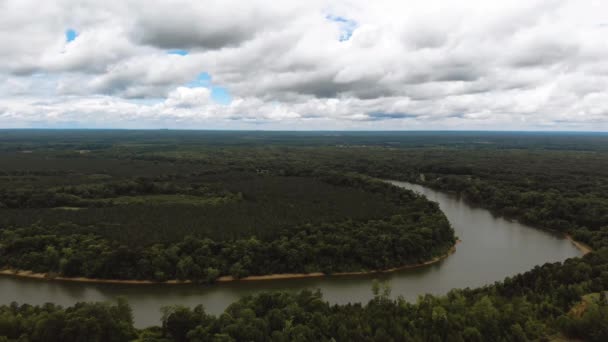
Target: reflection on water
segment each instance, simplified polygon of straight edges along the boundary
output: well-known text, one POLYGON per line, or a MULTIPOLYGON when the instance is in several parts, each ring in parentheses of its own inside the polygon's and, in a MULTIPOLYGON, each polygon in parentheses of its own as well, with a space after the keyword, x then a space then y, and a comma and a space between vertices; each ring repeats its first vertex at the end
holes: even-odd
POLYGON ((372 298, 371 287, 372 279, 381 278, 389 281, 393 296, 402 296, 409 300, 415 300, 417 296, 426 293, 443 294, 454 288, 475 287, 501 280, 508 276, 528 270, 539 264, 564 260, 582 254, 567 240, 557 235, 528 227, 518 223, 495 217, 486 210, 472 207, 460 199, 418 185, 396 181, 392 184, 416 191, 437 202, 451 223, 462 242, 458 244, 456 253, 441 262, 428 267, 372 276, 353 276, 232 283, 209 286, 187 285, 140 285, 84 284, 0 277, 0 303, 5 304, 15 301, 21 303, 38 304, 53 302, 68 306, 80 301, 97 301, 110 300, 118 296, 125 296, 132 306, 137 326, 142 327, 159 323, 160 315, 159 308, 166 305, 179 304, 191 306, 203 304, 208 312, 216 314, 224 310, 227 305, 245 295, 267 290, 321 289, 326 299, 333 303, 365 302, 372 298))

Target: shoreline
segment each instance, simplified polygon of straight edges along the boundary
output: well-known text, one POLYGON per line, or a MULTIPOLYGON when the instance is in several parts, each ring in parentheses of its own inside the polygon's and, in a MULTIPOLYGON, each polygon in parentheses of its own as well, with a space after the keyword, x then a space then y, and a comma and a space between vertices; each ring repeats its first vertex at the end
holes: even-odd
POLYGON ((582 242, 576 240, 568 233, 564 233, 557 230, 545 227, 539 227, 529 224, 522 222, 516 217, 512 217, 502 214, 496 214, 491 210, 481 205, 475 203, 462 196, 457 192, 453 191, 438 189, 426 184, 420 184, 419 182, 410 180, 384 180, 391 184, 396 185, 390 182, 396 181, 397 182, 408 183, 428 188, 434 191, 445 193, 454 196, 461 197, 464 202, 469 206, 482 208, 486 210, 492 214, 503 218, 509 221, 513 221, 525 226, 546 231, 560 235, 571 242, 576 248, 582 252, 583 256, 592 252, 593 252, 593 248, 586 244, 582 242))
MULTIPOLYGON (((445 259, 455 252, 457 244, 462 240, 457 240, 455 244, 444 254, 427 261, 416 264, 410 264, 383 270, 361 271, 341 272, 326 274, 321 272, 303 273, 292 273, 259 275, 255 275, 237 279, 231 276, 222 276, 216 279, 214 283, 244 282, 312 278, 350 276, 358 276, 376 274, 385 274, 410 269, 414 269, 429 266, 437 263, 445 259)), ((162 282, 150 280, 139 280, 105 279, 78 277, 74 277, 50 276, 46 273, 35 273, 31 271, 10 269, 0 269, 0 276, 10 276, 20 278, 25 278, 52 281, 58 281, 84 283, 107 284, 132 285, 170 285, 193 284, 191 280, 177 280, 175 279, 162 282)), ((570 241, 576 248, 582 252, 583 256, 594 251, 591 247, 581 242, 577 241, 569 234, 563 234, 564 238, 570 241)), ((554 230, 547 229, 549 232, 554 230)))
MULTIPOLYGON (((432 265, 444 260, 451 255, 456 252, 456 246, 461 240, 457 240, 453 246, 444 254, 418 264, 410 264, 383 270, 342 272, 327 274, 321 272, 305 273, 292 273, 259 275, 249 276, 237 279, 231 276, 222 276, 216 279, 215 283, 243 282, 254 281, 277 280, 327 277, 342 276, 352 276, 389 273, 409 269, 414 269, 432 265)), ((0 269, 0 276, 10 276, 20 278, 25 278, 52 281, 105 284, 140 285, 170 285, 193 284, 191 280, 170 280, 162 282, 147 280, 96 279, 98 278, 50 276, 46 273, 35 273, 31 271, 8 269, 0 269)))
POLYGON ((404 180, 391 179, 387 180, 383 180, 395 185, 393 181, 412 184, 428 188, 434 191, 444 193, 450 196, 455 196, 463 200, 468 205, 474 208, 481 208, 488 211, 493 215, 500 217, 510 222, 515 222, 531 228, 547 231, 562 236, 568 240, 579 250, 583 253, 583 256, 589 253, 593 252, 593 248, 586 244, 575 240, 569 233, 565 233, 551 228, 536 226, 523 222, 515 216, 510 216, 498 213, 494 213, 492 210, 474 202, 469 200, 464 196, 460 195, 459 192, 450 190, 439 189, 428 184, 422 184, 416 180, 404 180))
POLYGON ((566 233, 565 236, 565 238, 569 240, 573 245, 583 253, 583 255, 589 254, 589 253, 593 252, 593 250, 590 246, 586 244, 575 240, 571 235, 566 233))

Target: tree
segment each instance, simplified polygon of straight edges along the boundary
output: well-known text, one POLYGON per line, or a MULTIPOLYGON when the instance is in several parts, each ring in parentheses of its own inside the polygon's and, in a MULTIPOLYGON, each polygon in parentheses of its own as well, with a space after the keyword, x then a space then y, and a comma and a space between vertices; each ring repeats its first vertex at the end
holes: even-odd
POLYGON ((162 325, 164 330, 177 342, 186 342, 188 333, 196 327, 200 321, 196 314, 186 307, 177 305, 176 306, 162 307, 162 325))

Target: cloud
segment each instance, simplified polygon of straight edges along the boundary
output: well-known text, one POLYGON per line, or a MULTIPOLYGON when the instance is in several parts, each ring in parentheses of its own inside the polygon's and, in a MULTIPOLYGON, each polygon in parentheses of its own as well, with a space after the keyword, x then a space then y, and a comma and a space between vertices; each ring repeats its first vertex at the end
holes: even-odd
POLYGON ((414 1, 313 0, 309 1, 180 1, 107 0, 102 2, 66 0, 51 1, 9 0, 0 3, 0 127, 76 125, 80 126, 201 128, 422 129, 608 129, 608 47, 605 43, 608 5, 598 1, 573 2, 558 0, 511 1, 502 3, 468 0, 452 3, 438 0, 414 1))
POLYGON ((291 5, 281 6, 269 6, 272 2, 250 1, 246 2, 231 0, 197 2, 180 0, 176 1, 159 1, 153 0, 146 2, 145 6, 132 8, 137 14, 131 35, 135 40, 141 43, 165 49, 217 49, 225 47, 236 46, 255 37, 259 33, 285 24, 290 20, 289 15, 298 15, 291 12, 291 5))
POLYGON ((168 97, 164 103, 166 107, 182 108, 186 108, 201 107, 205 105, 210 103, 211 95, 211 91, 207 88, 198 87, 200 88, 179 87, 171 92, 168 97))
POLYGON ((342 42, 349 40, 352 35, 353 31, 357 28, 358 25, 356 21, 342 17, 330 14, 325 17, 329 20, 338 23, 340 30, 340 35, 338 39, 342 42))
POLYGON ((106 71, 92 77, 85 85, 91 93, 112 95, 127 98, 164 97, 174 88, 192 79, 199 69, 197 65, 179 55, 170 55, 158 52, 124 59, 107 67, 106 71))

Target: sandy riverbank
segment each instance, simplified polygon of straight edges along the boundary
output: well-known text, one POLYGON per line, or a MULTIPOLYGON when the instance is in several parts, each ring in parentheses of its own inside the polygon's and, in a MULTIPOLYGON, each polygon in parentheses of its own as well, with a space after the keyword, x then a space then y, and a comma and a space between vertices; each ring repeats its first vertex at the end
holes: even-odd
MULTIPOLYGON (((383 270, 352 272, 341 272, 330 274, 326 274, 321 272, 307 273, 298 273, 276 274, 250 276, 238 279, 231 276, 223 276, 218 278, 215 282, 222 283, 240 281, 244 282, 249 281, 279 280, 284 279, 315 278, 322 277, 366 275, 395 272, 402 270, 419 268, 435 264, 443 260, 456 251, 456 246, 460 241, 459 239, 453 247, 445 254, 422 263, 406 265, 399 267, 383 270)), ((132 280, 110 279, 103 279, 80 277, 72 277, 52 276, 46 273, 35 273, 31 271, 8 269, 0 270, 0 275, 37 279, 89 283, 112 284, 142 285, 161 284, 191 284, 191 281, 171 280, 160 282, 148 280, 132 280)), ((568 240, 585 255, 593 251, 591 247, 581 242, 574 240, 569 234, 565 234, 565 238, 568 240)))
MULTIPOLYGON (((371 274, 388 273, 407 269, 411 269, 423 267, 438 263, 456 251, 456 244, 461 241, 459 239, 455 245, 451 247, 447 253, 443 255, 422 263, 406 265, 394 268, 382 270, 354 272, 343 272, 327 274, 321 272, 305 273, 272 274, 266 275, 250 276, 238 279, 231 276, 223 276, 218 278, 215 282, 222 283, 240 281, 253 281, 274 280, 287 279, 310 278, 340 276, 367 275, 371 274)), ((72 277, 52 276, 46 273, 35 273, 31 271, 8 269, 0 270, 0 275, 45 280, 65 281, 87 283, 114 284, 140 285, 163 284, 191 284, 191 281, 170 280, 165 282, 159 282, 148 280, 131 280, 109 279, 101 279, 81 277, 72 277)))
POLYGON ((565 234, 566 239, 567 239, 577 248, 581 251, 582 251, 583 255, 585 255, 593 251, 593 250, 591 247, 584 243, 574 240, 569 234, 565 234))

